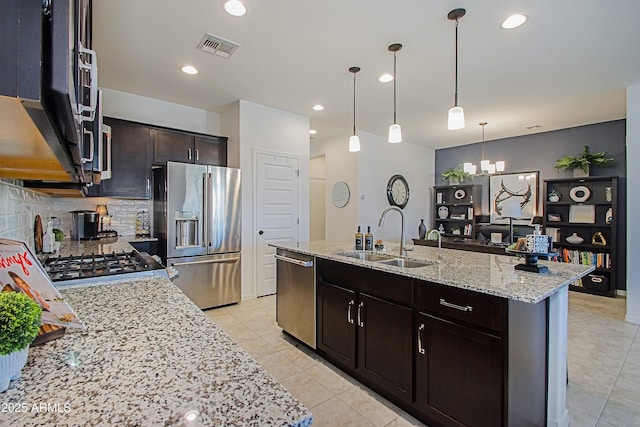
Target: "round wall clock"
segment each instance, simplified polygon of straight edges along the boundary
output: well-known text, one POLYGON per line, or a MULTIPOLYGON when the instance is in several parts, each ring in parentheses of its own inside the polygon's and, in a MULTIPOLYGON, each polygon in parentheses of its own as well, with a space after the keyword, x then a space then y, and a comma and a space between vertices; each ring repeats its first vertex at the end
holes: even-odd
POLYGON ((348 203, 350 196, 350 191, 348 186, 346 182, 341 181, 334 184, 331 195, 333 204, 337 207, 341 208, 345 207, 348 203))
POLYGON ((387 190, 387 197, 390 205, 394 206, 398 206, 400 208, 404 208, 408 202, 409 196, 409 188, 408 184, 406 180, 402 175, 396 174, 391 177, 388 183, 387 190))

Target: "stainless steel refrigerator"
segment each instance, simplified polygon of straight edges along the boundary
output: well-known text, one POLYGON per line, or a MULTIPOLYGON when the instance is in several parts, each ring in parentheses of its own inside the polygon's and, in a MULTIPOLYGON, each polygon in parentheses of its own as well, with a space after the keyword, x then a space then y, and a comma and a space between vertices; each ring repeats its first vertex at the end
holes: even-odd
POLYGON ((200 308, 204 309, 239 302, 241 297, 241 170, 232 168, 172 162, 167 162, 166 166, 154 170, 154 234, 158 239, 160 255, 167 266, 174 266, 179 275, 173 282, 200 308))

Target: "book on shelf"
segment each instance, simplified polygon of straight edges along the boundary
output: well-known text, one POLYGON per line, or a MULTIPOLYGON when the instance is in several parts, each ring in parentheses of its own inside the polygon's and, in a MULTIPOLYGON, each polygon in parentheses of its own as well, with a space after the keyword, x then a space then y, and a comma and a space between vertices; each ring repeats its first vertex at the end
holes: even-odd
POLYGON ((593 265, 599 268, 611 269, 611 257, 609 253, 573 250, 565 248, 555 250, 556 254, 555 260, 559 262, 587 265, 593 265))

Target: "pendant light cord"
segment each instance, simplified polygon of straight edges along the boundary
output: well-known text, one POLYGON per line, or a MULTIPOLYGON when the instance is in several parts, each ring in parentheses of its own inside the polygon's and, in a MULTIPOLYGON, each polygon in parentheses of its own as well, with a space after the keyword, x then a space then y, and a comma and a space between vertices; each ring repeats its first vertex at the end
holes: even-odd
POLYGON ((458 106, 458 19, 456 19, 455 22, 455 89, 454 102, 454 106, 458 106))
POLYGON ((394 112, 393 123, 395 124, 397 123, 396 116, 396 51, 394 51, 394 77, 393 81, 394 87, 394 112))
POLYGON ((356 135, 356 74, 354 71, 353 76, 353 135, 356 135))

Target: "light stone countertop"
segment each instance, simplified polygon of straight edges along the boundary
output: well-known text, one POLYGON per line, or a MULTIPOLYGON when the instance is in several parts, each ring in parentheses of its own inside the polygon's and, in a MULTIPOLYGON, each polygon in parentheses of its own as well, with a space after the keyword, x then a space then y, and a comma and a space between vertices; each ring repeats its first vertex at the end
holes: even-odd
POLYGON ((50 256, 54 257, 59 256, 66 257, 71 255, 92 254, 90 253, 101 254, 107 254, 117 252, 129 252, 134 249, 128 242, 138 242, 157 241, 157 238, 143 237, 132 236, 121 236, 90 240, 77 240, 65 239, 61 242, 60 249, 58 254, 42 254, 45 256, 50 256))
MULTIPOLYGON (((499 255, 449 249, 442 249, 444 261, 437 263, 438 248, 423 246, 413 246, 413 250, 408 252, 407 258, 419 260, 434 261, 433 265, 416 268, 404 268, 382 264, 377 262, 365 261, 340 255, 336 252, 353 251, 353 242, 341 241, 310 241, 312 242, 288 243, 270 243, 273 247, 288 249, 301 253, 318 257, 405 276, 529 303, 538 303, 553 294, 559 289, 586 275, 596 268, 592 266, 562 263, 550 261, 538 261, 538 263, 549 267, 549 273, 532 273, 513 269, 515 265, 525 261, 514 256, 499 255)), ((398 246, 392 244, 386 254, 399 256, 398 246)))
POLYGON ((63 295, 88 327, 86 332, 68 329, 63 337, 30 349, 28 361, 21 378, 12 382, 9 389, 0 395, 0 426, 83 426, 87 425, 170 426, 307 426, 311 424, 311 413, 168 280, 155 278, 104 282, 91 286, 82 286, 60 289, 63 295), (192 410, 196 420, 189 422, 184 418, 192 410))

